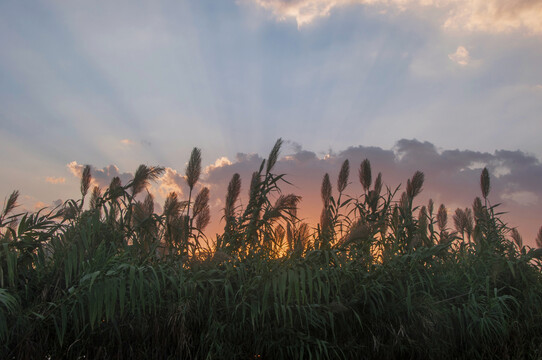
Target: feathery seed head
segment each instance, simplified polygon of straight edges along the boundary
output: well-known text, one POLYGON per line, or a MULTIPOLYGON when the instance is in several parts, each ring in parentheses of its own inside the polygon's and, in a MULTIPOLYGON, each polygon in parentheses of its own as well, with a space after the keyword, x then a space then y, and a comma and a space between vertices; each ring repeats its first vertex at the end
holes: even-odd
POLYGON ((249 201, 255 201, 258 194, 260 183, 260 174, 257 172, 253 172, 250 185, 249 194, 250 197, 249 201))
POLYGON ((472 209, 466 207, 463 213, 465 217, 465 229, 467 233, 470 236, 472 234, 474 227, 474 222, 472 209))
POLYGON ((428 205, 427 210, 429 214, 433 214, 434 207, 434 203, 431 197, 428 202, 428 205))
POLYGON ((367 195, 367 203, 372 211, 372 212, 376 212, 378 205, 379 200, 380 198, 378 193, 374 190, 369 190, 368 194, 367 195))
POLYGON ((484 198, 486 200, 490 190, 490 179, 489 174, 487 168, 483 167, 485 168, 482 170, 480 182, 481 186, 482 194, 484 198))
POLYGON ((283 142, 281 138, 279 138, 276 142, 269 155, 267 163, 266 173, 269 173, 277 162, 280 150, 280 148, 283 142))
POLYGON ((193 217, 197 217, 200 212, 203 211, 206 206, 208 206, 209 196, 209 189, 205 186, 198 194, 196 197, 194 204, 193 213, 193 217))
POLYGON ((379 196, 380 196, 382 189, 383 184, 382 181, 382 174, 379 172, 375 181, 374 186, 374 190, 378 197, 379 196))
POLYGON ((438 211, 437 216, 437 221, 439 229, 442 231, 446 228, 447 222, 447 211, 445 206, 443 205, 445 204, 441 204, 438 211))
POLYGON ((466 226, 466 217, 462 209, 458 208, 457 208, 454 215, 453 216, 454 225, 456 230, 459 234, 463 234, 465 230, 466 226))
POLYGON ((337 185, 338 192, 340 193, 345 190, 346 186, 347 188, 349 173, 349 160, 347 159, 343 162, 339 175, 337 185))
POLYGON ((522 238, 519 232, 516 228, 513 228, 511 231, 511 237, 512 239, 519 249, 520 249, 523 247, 523 243, 522 238))
POLYGON ((209 205, 205 205, 205 206, 198 214, 196 218, 196 228, 202 231, 205 229, 210 222, 211 217, 210 216, 210 210, 209 205))
POLYGON ((331 225, 331 219, 329 210, 325 207, 322 210, 320 218, 320 225, 323 232, 327 232, 331 225))
POLYGON ((329 175, 327 172, 324 176, 322 183, 321 190, 321 195, 324 205, 326 209, 329 205, 330 200, 332 191, 332 187, 330 181, 329 175))
POLYGON ((122 186, 121 181, 119 177, 115 176, 116 177, 113 177, 110 183, 108 191, 112 199, 114 199, 121 195, 122 195, 122 186))
POLYGON ((427 229, 428 223, 428 221, 427 208, 424 206, 423 205, 419 212, 418 219, 418 225, 421 233, 425 233, 427 229))
POLYGON ((11 212, 17 205, 17 200, 19 196, 19 192, 20 191, 16 190, 12 192, 7 201, 5 204, 3 212, 3 216, 5 216, 11 212))
POLYGON ((473 202, 473 206, 472 206, 474 214, 475 220, 478 221, 478 220, 483 218, 484 216, 483 206, 480 198, 478 197, 476 197, 473 202))
POLYGON ((293 194, 289 194, 287 195, 280 195, 278 199, 276 200, 275 205, 274 207, 281 212, 288 212, 289 214, 293 214, 297 209, 297 205, 301 199, 301 197, 293 194))
POLYGON ((165 200, 163 213, 166 217, 167 218, 174 218, 178 217, 181 211, 181 204, 178 200, 178 195, 174 192, 170 192, 165 200))
POLYGON ((147 187, 150 181, 154 181, 166 170, 162 167, 153 166, 149 167, 143 164, 141 164, 137 169, 131 184, 132 190, 132 195, 134 196, 140 192, 147 187))
POLYGON ((85 165, 82 175, 80 188, 82 196, 85 197, 89 189, 91 180, 91 175, 90 171, 91 171, 90 165, 85 165))
POLYGON ((192 189, 199 179, 201 172, 201 151, 198 147, 194 147, 191 154, 188 164, 185 171, 186 180, 190 189, 192 189))
POLYGON ((241 183, 240 175, 237 173, 235 173, 229 183, 227 191, 225 207, 225 217, 229 217, 233 216, 234 209, 235 207, 235 203, 240 195, 241 183))
POLYGON ((100 187, 96 186, 94 186, 91 194, 90 207, 92 209, 97 209, 98 207, 98 200, 102 195, 102 193, 100 187))
POLYGON ((424 175, 421 171, 416 171, 412 178, 413 179, 408 180, 407 183, 407 194, 411 199, 418 195, 421 191, 423 186, 424 180, 424 175))
POLYGON ((361 183, 363 187, 366 192, 368 191, 370 187, 372 182, 371 169, 370 161, 368 159, 364 159, 360 165, 359 174, 360 183, 361 183))

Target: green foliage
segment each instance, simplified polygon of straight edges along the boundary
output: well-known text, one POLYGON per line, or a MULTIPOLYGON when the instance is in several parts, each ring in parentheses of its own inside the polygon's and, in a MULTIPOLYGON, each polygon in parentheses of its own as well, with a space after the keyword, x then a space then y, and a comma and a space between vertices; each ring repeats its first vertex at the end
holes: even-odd
POLYGON ((316 359, 402 358, 542 358, 542 250, 523 246, 520 235, 500 221, 497 206, 489 204, 489 173, 484 168, 481 183, 483 201, 477 197, 472 208, 458 209, 452 217, 456 231, 448 228, 448 212, 443 204, 437 210, 432 202, 418 206, 413 202, 423 188, 424 174, 416 171, 398 200, 394 200, 400 189, 384 188, 381 173, 373 182, 371 164, 366 158, 359 167, 360 197, 347 196, 349 161, 344 161, 337 178, 338 196, 334 197, 329 174, 325 174, 322 186, 323 211, 321 221, 314 230, 297 218, 298 196, 279 191, 285 175, 273 173, 282 142, 279 138, 268 158, 252 176, 246 208, 237 205, 242 183, 237 173, 230 182, 224 208, 225 229, 212 244, 203 232, 208 219, 209 189, 195 187, 200 174, 201 152, 195 148, 186 171, 190 188, 199 191, 194 200, 182 200, 173 192, 167 198, 162 215, 155 213, 153 197, 144 191, 149 182, 158 179, 164 168, 140 165, 133 180, 124 185, 115 177, 107 189, 93 188, 87 210, 83 204, 92 180, 89 166, 84 169, 81 186, 82 199, 67 201, 61 208, 13 215, 19 192, 14 192, 6 201, 0 217, 0 359, 51 358, 316 359))

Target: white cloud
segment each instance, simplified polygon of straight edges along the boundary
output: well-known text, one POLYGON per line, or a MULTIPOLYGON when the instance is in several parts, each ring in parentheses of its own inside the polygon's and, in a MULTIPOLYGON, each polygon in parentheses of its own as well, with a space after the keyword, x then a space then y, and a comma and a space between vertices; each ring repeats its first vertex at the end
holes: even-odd
POLYGON ((204 174, 208 174, 211 171, 217 168, 229 165, 233 164, 232 163, 227 157, 221 157, 217 159, 214 164, 208 165, 208 166, 204 168, 203 172, 204 174))
POLYGON ((171 168, 167 167, 164 173, 157 182, 158 192, 161 197, 165 199, 170 192, 175 192, 181 197, 184 195, 183 186, 186 186, 186 182, 184 176, 180 174, 175 170, 171 168))
POLYGON ((529 33, 542 33, 542 2, 538 0, 518 0, 514 1, 504 0, 251 0, 255 3, 272 12, 278 20, 295 19, 299 28, 320 18, 329 16, 333 8, 352 5, 380 6, 380 14, 386 14, 388 9, 400 11, 418 11, 422 9, 437 9, 441 23, 444 28, 452 30, 481 31, 493 33, 498 33, 516 30, 525 30, 529 33))
POLYGON ((461 46, 459 46, 454 54, 449 54, 448 57, 453 61, 460 65, 464 66, 468 65, 468 64, 470 60, 470 55, 468 51, 465 47, 461 46))
POLYGON ((506 0, 474 0, 452 1, 448 1, 452 7, 450 15, 446 20, 444 24, 444 28, 461 29, 469 31, 475 30, 493 33, 509 32, 514 30, 523 29, 532 34, 537 33, 542 33, 542 2, 538 0, 518 0, 514 1, 506 0))

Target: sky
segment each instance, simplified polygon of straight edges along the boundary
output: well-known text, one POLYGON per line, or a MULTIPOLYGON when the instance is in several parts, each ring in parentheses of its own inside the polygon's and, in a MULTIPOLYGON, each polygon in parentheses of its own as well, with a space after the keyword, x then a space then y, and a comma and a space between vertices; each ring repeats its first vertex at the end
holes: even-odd
POLYGON ((23 208, 32 210, 78 196, 78 177, 84 164, 92 164, 96 185, 106 186, 113 175, 128 181, 139 164, 165 166, 165 175, 149 189, 159 205, 169 191, 177 191, 182 198, 187 194, 183 175, 192 147, 202 148, 204 171, 200 185, 211 188, 212 230, 218 231, 227 182, 236 171, 242 175, 243 191, 247 193, 251 175, 279 137, 286 141, 277 168, 295 185, 284 189, 302 196, 301 215, 313 223, 320 212, 319 186, 326 171, 334 182, 343 160, 348 158, 352 166, 351 193, 362 193, 356 170, 366 157, 391 188, 403 184, 418 169, 427 175, 421 204, 431 197, 437 205, 443 202, 450 209, 469 206, 479 193, 480 170, 487 165, 492 179, 491 201, 508 214, 503 216, 510 226, 517 226, 526 243, 533 245, 542 218, 542 0, 334 0, 62 1, 0 1, 0 148, 1 158, 0 197, 19 189, 23 208))

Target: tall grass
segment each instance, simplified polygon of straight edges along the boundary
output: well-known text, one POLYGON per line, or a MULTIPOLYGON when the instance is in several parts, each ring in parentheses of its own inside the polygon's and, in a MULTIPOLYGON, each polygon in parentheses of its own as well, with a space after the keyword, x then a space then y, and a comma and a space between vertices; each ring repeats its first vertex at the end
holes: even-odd
POLYGON ((329 173, 323 176, 321 195, 323 204, 321 220, 314 229, 297 218, 298 196, 279 191, 286 175, 273 173, 282 142, 279 138, 268 157, 252 175, 247 206, 240 207, 241 178, 235 173, 225 195, 224 232, 211 242, 203 232, 209 221, 209 190, 204 188, 193 198, 192 193, 201 171, 201 151, 194 148, 186 172, 190 193, 185 201, 173 192, 167 198, 161 214, 155 213, 153 196, 144 194, 147 185, 161 175, 164 168, 141 165, 125 186, 115 177, 107 189, 91 188, 91 168, 86 166, 81 181, 81 199, 67 201, 60 208, 40 210, 36 213, 16 213, 18 192, 13 192, 5 202, 0 218, 0 355, 1 359, 70 358, 291 359, 428 358, 542 358, 542 250, 524 246, 520 234, 501 223, 496 206, 490 204, 490 176, 485 168, 481 175, 481 196, 468 208, 448 211, 444 205, 415 203, 423 187, 424 174, 416 171, 403 189, 385 187, 381 173, 373 180, 370 160, 362 160, 358 172, 362 193, 358 198, 345 195, 351 168, 348 160, 341 165, 334 190, 329 173))

